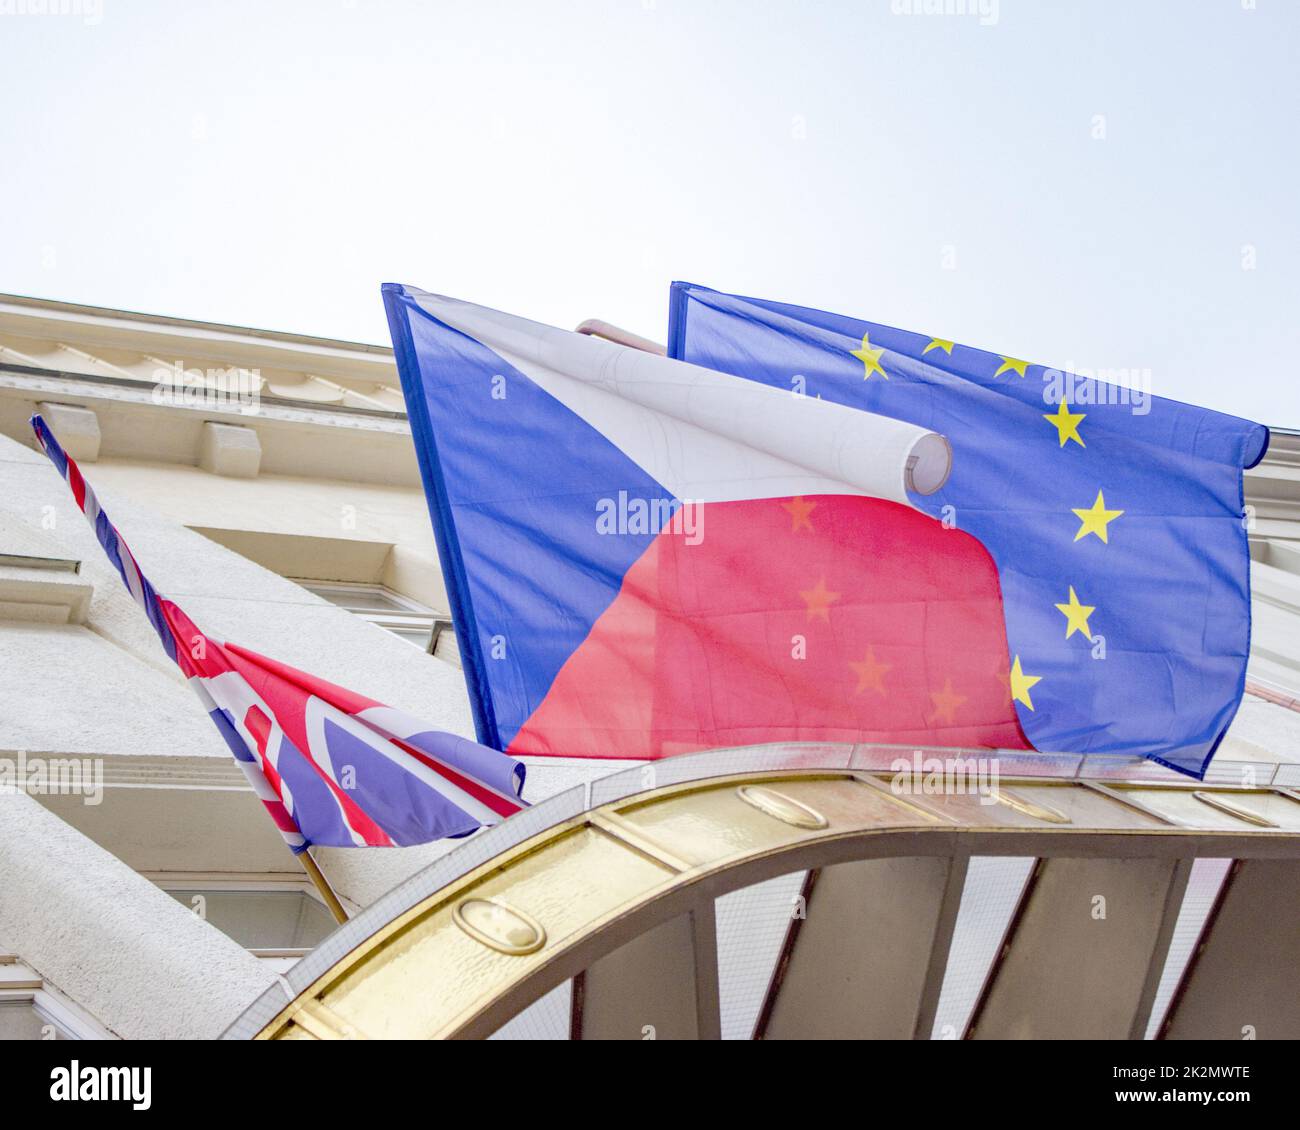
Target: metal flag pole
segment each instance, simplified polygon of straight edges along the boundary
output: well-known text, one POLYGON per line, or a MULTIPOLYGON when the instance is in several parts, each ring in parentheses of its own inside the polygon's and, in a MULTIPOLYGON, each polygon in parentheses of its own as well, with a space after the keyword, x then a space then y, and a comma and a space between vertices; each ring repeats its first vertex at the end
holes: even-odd
POLYGON ((298 859, 320 894, 331 913, 340 925, 349 921, 349 916, 321 869, 310 853, 310 849, 306 849, 296 854, 298 859))

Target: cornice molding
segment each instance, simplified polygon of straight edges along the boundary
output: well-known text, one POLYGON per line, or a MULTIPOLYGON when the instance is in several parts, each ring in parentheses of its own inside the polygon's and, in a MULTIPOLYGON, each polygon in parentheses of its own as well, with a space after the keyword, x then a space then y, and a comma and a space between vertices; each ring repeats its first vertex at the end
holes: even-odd
POLYGON ((225 756, 202 757, 178 756, 93 755, 29 749, 21 751, 0 749, 0 757, 15 762, 21 757, 29 765, 42 760, 46 765, 63 760, 102 762, 102 784, 107 789, 157 789, 252 792, 245 776, 233 759, 225 756))

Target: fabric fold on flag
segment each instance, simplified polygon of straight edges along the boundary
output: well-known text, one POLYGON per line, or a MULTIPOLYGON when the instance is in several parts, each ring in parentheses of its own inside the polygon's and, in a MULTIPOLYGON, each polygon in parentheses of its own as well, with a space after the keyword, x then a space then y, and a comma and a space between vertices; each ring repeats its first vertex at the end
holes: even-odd
MULTIPOLYGON (((483 344, 570 407, 629 445, 647 442, 635 429, 662 430, 670 420, 681 434, 696 442, 723 435, 740 458, 778 460, 840 488, 909 505, 908 491, 929 494, 940 487, 950 471, 951 453, 944 436, 885 416, 846 410, 833 402, 810 403, 798 414, 787 412, 791 396, 732 376, 531 321, 459 300, 407 289, 408 296, 432 317, 483 344), (645 411, 628 412, 632 404, 645 411)), ((667 466, 664 474, 679 493, 701 492, 717 501, 729 488, 715 477, 690 482, 667 466)), ((741 480, 738 497, 748 496, 753 465, 725 469, 741 480)))
POLYGON ((1250 640, 1250 568, 1242 472, 1264 457, 1269 431, 1257 423, 1151 395, 1146 387, 1131 388, 932 336, 786 303, 726 294, 688 283, 673 284, 668 355, 770 387, 787 388, 791 373, 802 374, 808 395, 944 433, 953 447, 953 473, 938 491, 916 499, 917 508, 974 536, 991 556, 999 576, 1012 664, 1008 678, 1020 726, 1035 748, 1055 752, 1137 754, 1200 778, 1231 723, 1243 695, 1250 640))
POLYGON ((65 452, 39 414, 30 420, 39 445, 66 481, 105 552, 201 702, 288 845, 297 853, 311 846, 404 846, 467 835, 521 810, 525 768, 502 752, 428 726, 407 714, 232 643, 219 641, 203 633, 177 605, 157 594, 75 463, 65 452))

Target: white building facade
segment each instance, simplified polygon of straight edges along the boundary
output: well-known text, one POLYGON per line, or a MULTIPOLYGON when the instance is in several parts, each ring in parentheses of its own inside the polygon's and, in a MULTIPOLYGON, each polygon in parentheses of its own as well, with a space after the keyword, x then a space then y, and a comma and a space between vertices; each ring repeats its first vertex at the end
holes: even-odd
MULTIPOLYGON (((291 963, 333 928, 330 917, 107 561, 57 473, 34 448, 28 418, 39 410, 84 470, 154 584, 205 629, 467 736, 474 734, 448 607, 391 351, 382 347, 0 296, 0 759, 29 786, 0 795, 0 1038, 197 1038, 217 1036, 291 963)), ((1250 691, 1219 757, 1250 763, 1300 762, 1300 435, 1275 431, 1269 456, 1246 476, 1254 558, 1255 620, 1250 691)), ((320 863, 346 907, 359 910, 448 849, 320 850, 320 863)), ((547 759, 530 764, 528 798, 540 800, 609 767, 547 759)))

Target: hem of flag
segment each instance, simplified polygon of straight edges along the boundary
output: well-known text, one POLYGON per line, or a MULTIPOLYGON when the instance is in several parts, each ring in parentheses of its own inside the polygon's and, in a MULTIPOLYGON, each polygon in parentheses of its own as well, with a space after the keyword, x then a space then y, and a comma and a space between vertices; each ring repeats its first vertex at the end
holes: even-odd
POLYGON ((421 386, 421 378, 409 321, 413 306, 403 283, 383 283, 381 289, 409 419, 415 439, 415 447, 454 621, 478 742, 499 751, 502 747, 486 680, 483 655, 466 572, 437 453, 437 443, 421 386))

